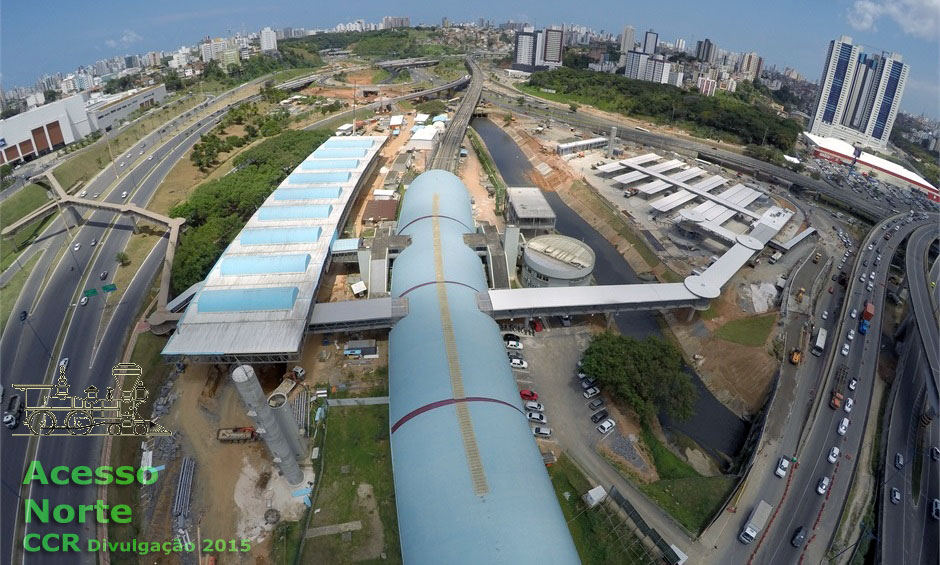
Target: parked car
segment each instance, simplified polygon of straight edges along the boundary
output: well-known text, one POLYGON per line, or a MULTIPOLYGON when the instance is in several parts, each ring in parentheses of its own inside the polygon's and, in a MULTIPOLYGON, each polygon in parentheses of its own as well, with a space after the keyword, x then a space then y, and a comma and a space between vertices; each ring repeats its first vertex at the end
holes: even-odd
POLYGON ((935 446, 933 447, 930 449, 931 457, 934 461, 940 461, 940 447, 935 446))
POLYGON ((834 446, 830 450, 827 458, 828 462, 834 464, 837 460, 840 454, 839 448, 834 446))
POLYGON ((827 320, 829 316, 828 311, 823 311, 823 312, 821 316, 822 320, 827 320))
POLYGON ((606 419, 609 415, 606 410, 601 410, 591 415, 591 421, 596 424, 602 420, 606 419))
POLYGON ((821 495, 825 494, 830 484, 830 477, 822 477, 817 484, 816 492, 821 495))
POLYGON ((775 475, 781 478, 785 477, 790 465, 790 459, 786 457, 781 457, 775 470, 775 475))
POLYGON ((597 431, 601 433, 606 433, 614 428, 616 424, 612 419, 608 419, 596 427, 597 431))
POLYGON ((517 359, 521 360, 525 358, 523 356, 520 352, 512 350, 507 350, 507 355, 509 359, 517 359))
POLYGON ((537 412, 530 412, 532 411, 526 413, 528 420, 541 424, 547 424, 547 420, 543 413, 537 412))
POLYGON ((516 350, 522 350, 523 346, 521 342, 517 341, 507 341, 505 342, 506 348, 516 350))
POLYGON ((604 400, 600 398, 593 399, 588 405, 589 409, 593 411, 601 408, 605 406, 604 400))
POLYGON ((520 341, 520 337, 515 334, 509 333, 507 333, 502 336, 504 341, 520 341))
POLYGON ((896 453, 894 461, 894 466, 899 470, 903 468, 904 464, 904 459, 902 454, 900 453, 896 453))
POLYGON ((537 401, 539 397, 536 391, 525 389, 520 391, 520 396, 523 400, 530 401, 537 401))
POLYGON ((890 499, 893 504, 899 504, 901 500, 901 494, 898 488, 891 488, 890 493, 890 499))
POLYGON ((589 377, 580 380, 580 384, 582 389, 586 390, 593 387, 597 384, 597 380, 589 377))
POLYGON ((932 518, 936 520, 940 520, 940 499, 935 498, 932 502, 931 509, 931 514, 932 518))
POLYGON ((802 526, 795 531, 793 536, 791 539, 791 545, 797 548, 801 547, 805 540, 806 534, 806 528, 802 526))
POLYGON ((849 425, 849 418, 843 418, 839 423, 837 431, 840 436, 845 436, 849 425))
POLYGON ((528 365, 526 361, 521 359, 509 359, 511 368, 516 369, 527 369, 528 365))
POLYGON ((529 401, 524 403, 524 407, 526 411, 544 412, 544 407, 542 404, 535 401, 529 401))
POLYGON ((532 430, 534 436, 541 437, 551 437, 552 433, 551 428, 540 426, 535 426, 532 430))
POLYGON ((583 397, 586 399, 590 399, 600 394, 599 388, 595 387, 591 387, 583 392, 583 397))

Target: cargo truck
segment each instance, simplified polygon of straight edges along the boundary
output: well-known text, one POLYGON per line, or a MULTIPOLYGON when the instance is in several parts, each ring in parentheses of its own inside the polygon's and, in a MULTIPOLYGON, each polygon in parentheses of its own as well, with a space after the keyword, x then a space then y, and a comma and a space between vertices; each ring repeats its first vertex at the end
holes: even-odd
POLYGON ((859 334, 867 334, 868 331, 875 312, 873 301, 867 301, 860 317, 859 326, 859 334))
POLYGON ((841 407, 843 398, 842 388, 845 383, 848 369, 846 365, 840 365, 837 371, 833 386, 831 393, 830 406, 832 409, 837 410, 841 407))
POLYGON ((753 541, 765 526, 771 514, 773 507, 765 501, 761 500, 751 513, 749 518, 738 538, 742 543, 749 544, 753 541))

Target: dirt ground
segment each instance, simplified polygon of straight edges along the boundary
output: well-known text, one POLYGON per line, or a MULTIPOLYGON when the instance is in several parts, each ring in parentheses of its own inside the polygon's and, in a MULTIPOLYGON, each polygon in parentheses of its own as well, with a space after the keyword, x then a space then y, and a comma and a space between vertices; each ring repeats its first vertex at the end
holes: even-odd
MULTIPOLYGON (((502 230, 505 224, 504 218, 496 214, 494 199, 482 185, 486 175, 475 152, 471 150, 459 172, 461 178, 468 189, 474 201, 473 208, 474 218, 479 221, 486 221, 502 230)), ((469 143, 464 144, 469 147, 469 143)))

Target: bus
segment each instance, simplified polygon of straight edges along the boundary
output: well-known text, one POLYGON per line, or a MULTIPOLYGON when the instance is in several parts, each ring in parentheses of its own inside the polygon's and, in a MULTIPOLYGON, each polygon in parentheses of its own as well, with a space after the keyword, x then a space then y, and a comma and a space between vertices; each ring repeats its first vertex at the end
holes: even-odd
POLYGON ((817 356, 821 356, 824 350, 827 336, 827 330, 823 328, 820 328, 817 335, 815 342, 811 351, 813 355, 817 356))

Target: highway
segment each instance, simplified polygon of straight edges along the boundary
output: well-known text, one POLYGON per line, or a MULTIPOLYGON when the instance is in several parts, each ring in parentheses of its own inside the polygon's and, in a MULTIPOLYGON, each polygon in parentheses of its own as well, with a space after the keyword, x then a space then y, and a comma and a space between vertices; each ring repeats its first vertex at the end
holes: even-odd
POLYGON ((940 496, 940 462, 931 459, 930 448, 940 445, 940 421, 935 417, 929 425, 924 426, 920 418, 925 411, 936 413, 935 389, 930 386, 936 376, 935 359, 940 338, 936 315, 936 297, 940 291, 936 286, 932 290, 928 281, 937 281, 940 276, 940 261, 935 263, 929 277, 927 273, 928 248, 938 235, 935 225, 914 230, 908 243, 905 265, 910 296, 910 314, 916 327, 909 327, 894 386, 885 435, 882 487, 878 501, 881 517, 878 535, 882 563, 921 564, 936 564, 940 558, 940 522, 930 516, 930 502, 940 496), (921 458, 920 478, 913 475, 916 457, 921 458), (897 488, 901 497, 892 502, 891 491, 897 488), (895 459, 900 453, 904 464, 898 469, 895 459), (914 483, 919 482, 919 493, 914 493, 914 483))
MULTIPOLYGON (((795 562, 800 559, 816 564, 823 559, 836 529, 854 477, 856 461, 867 424, 868 412, 880 350, 880 337, 885 298, 884 282, 887 278, 891 258, 905 237, 922 223, 903 224, 888 242, 883 239, 885 232, 877 225, 860 245, 842 308, 830 313, 840 321, 830 333, 825 353, 830 356, 829 367, 816 396, 816 405, 810 415, 810 426, 797 452, 798 463, 791 468, 788 489, 782 500, 767 500, 775 507, 776 515, 753 550, 755 563, 795 562), (846 399, 853 398, 854 406, 850 413, 829 408, 829 394, 841 366, 847 369, 846 380, 857 379, 857 388, 853 392, 844 383, 840 388, 846 399), (851 316, 852 309, 862 310, 867 299, 873 301, 875 310, 871 331, 866 335, 857 334, 858 319, 851 316), (793 547, 790 542, 795 530, 801 526, 808 530, 806 541, 800 548, 793 547), (817 494, 817 485, 824 476, 832 482, 824 495, 817 494), (842 451, 834 465, 827 458, 831 447, 837 447, 842 451), (837 430, 843 417, 850 420, 846 435, 840 435, 837 430), (875 258, 880 252, 885 259, 874 267, 875 258), (840 353, 845 343, 851 345, 847 355, 840 353), (854 340, 847 340, 848 331, 856 329, 854 340), (873 282, 873 291, 865 290, 869 282, 873 282), (866 249, 871 242, 873 250, 866 249)), ((885 221, 894 226, 898 216, 885 221)))

